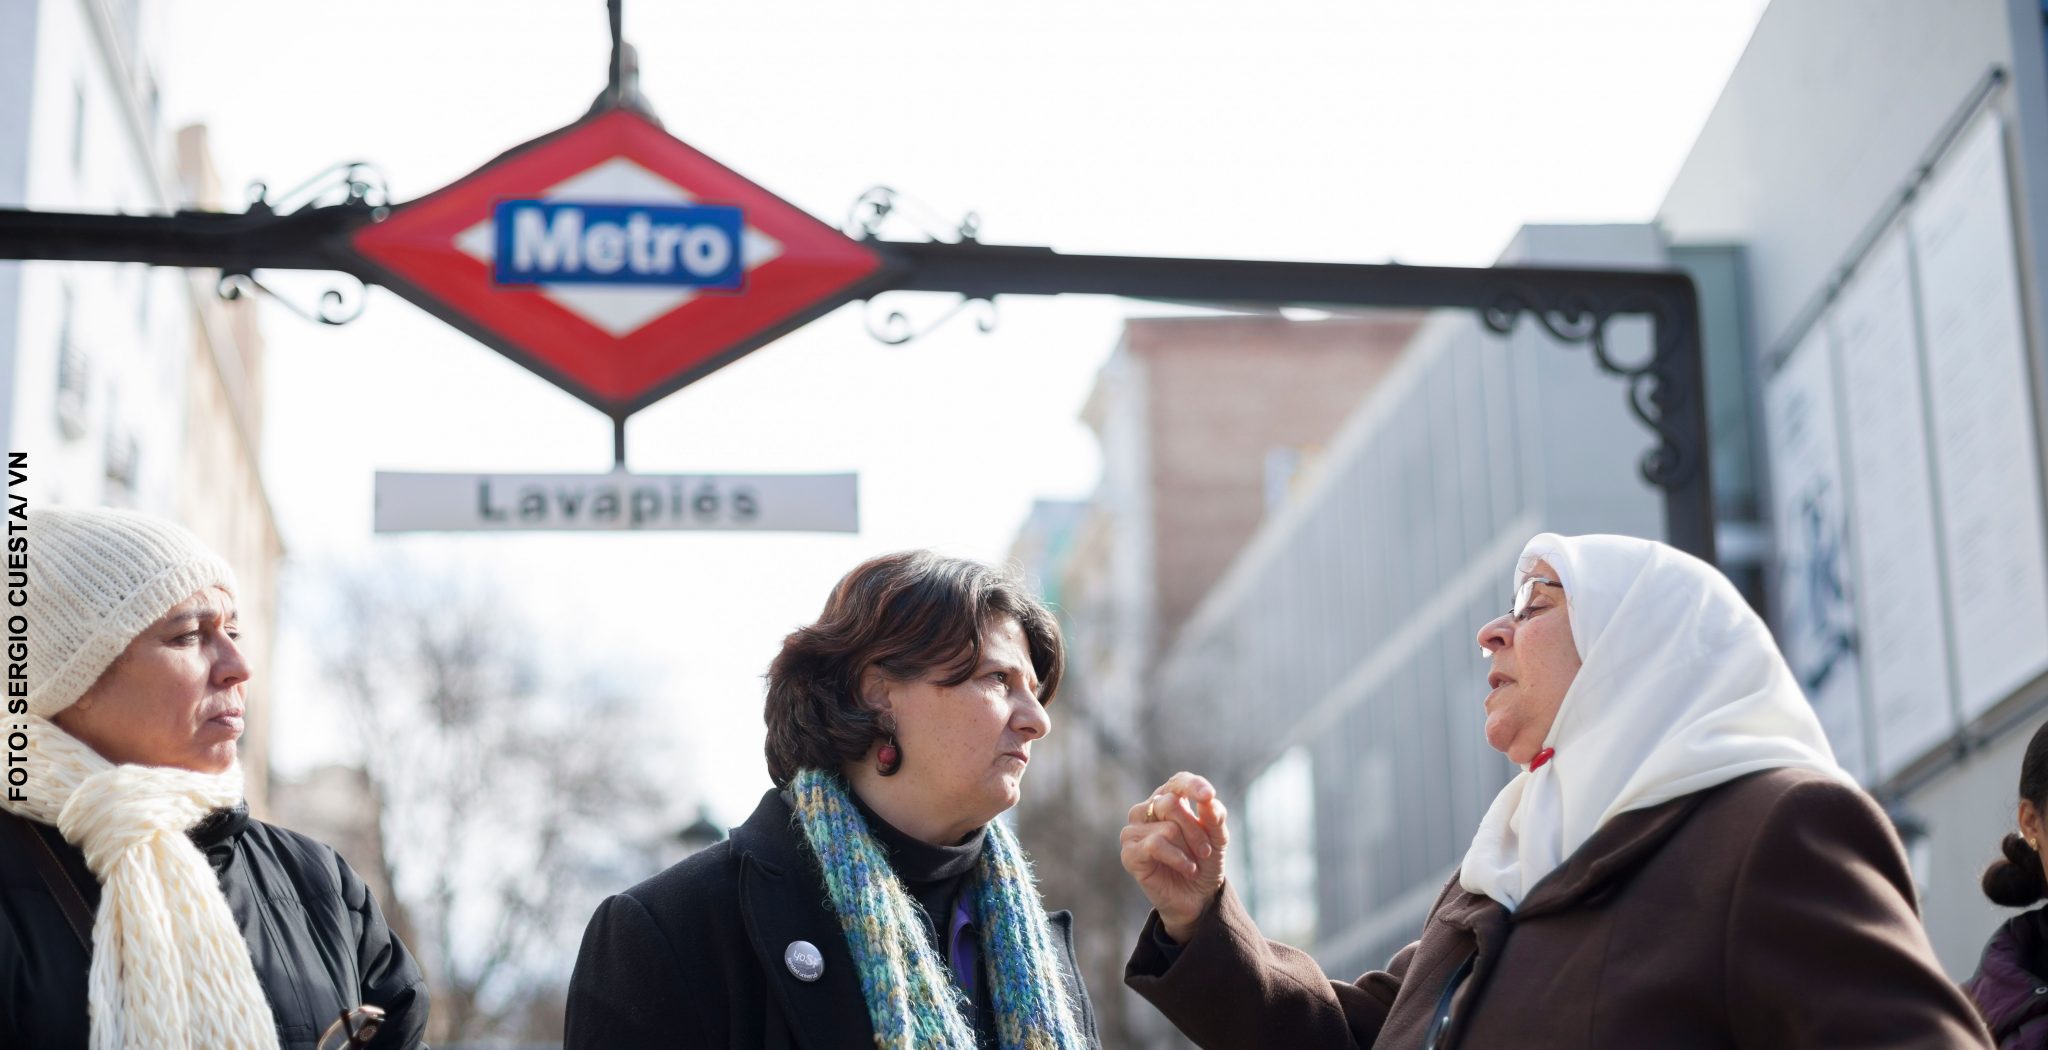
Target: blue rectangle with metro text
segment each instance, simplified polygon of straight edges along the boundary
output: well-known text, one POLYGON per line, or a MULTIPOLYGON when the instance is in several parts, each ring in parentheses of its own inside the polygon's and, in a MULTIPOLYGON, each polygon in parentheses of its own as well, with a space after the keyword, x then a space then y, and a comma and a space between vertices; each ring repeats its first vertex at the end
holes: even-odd
POLYGON ((741 208, 726 206, 513 199, 499 201, 493 209, 495 240, 494 277, 499 285, 529 286, 562 284, 665 285, 737 291, 744 281, 743 240, 744 223, 741 208))

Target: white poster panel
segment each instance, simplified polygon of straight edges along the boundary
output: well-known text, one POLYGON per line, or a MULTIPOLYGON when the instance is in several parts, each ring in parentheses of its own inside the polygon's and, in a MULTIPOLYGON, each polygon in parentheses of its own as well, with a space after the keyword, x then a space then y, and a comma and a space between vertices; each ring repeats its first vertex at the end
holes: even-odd
POLYGON ((1961 705, 1966 718, 1981 713, 2048 666, 2048 536, 2044 536, 2039 465, 2019 295, 2001 121, 1992 113, 1965 135, 1920 196, 1909 220, 1920 291, 1937 485, 1961 705))
POLYGON ((598 475, 427 474, 379 471, 375 478, 375 531, 380 533, 426 531, 693 531, 702 530, 858 532, 856 474, 801 475, 645 475, 620 472, 598 475))
POLYGON ((1765 385, 1767 436, 1771 452, 1773 516, 1777 540, 1775 579, 1777 634, 1787 660, 1810 699, 1841 764, 1861 780, 1865 779, 1865 747, 1857 630, 1846 533, 1846 506, 1831 369, 1824 326, 1816 326, 1765 385))
POLYGON ((1859 612, 1861 661, 1870 697, 1874 780, 1886 779, 1952 735, 1959 726, 1951 694, 1926 422, 1907 245, 1902 231, 1893 231, 1868 253, 1824 320, 1836 355, 1850 486, 1849 524, 1859 612))

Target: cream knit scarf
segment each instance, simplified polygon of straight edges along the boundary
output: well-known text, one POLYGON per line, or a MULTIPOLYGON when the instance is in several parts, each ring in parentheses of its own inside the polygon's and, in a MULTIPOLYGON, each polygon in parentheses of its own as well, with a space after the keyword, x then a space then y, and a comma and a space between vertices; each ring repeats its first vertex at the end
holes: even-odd
POLYGON ((79 847, 102 889, 93 929, 88 991, 92 1050, 276 1050, 278 1043, 272 1014, 254 971, 245 942, 221 892, 213 869, 185 832, 210 813, 243 800, 243 778, 239 765, 215 776, 177 769, 113 764, 45 718, 27 715, 25 801, 0 801, 11 812, 57 828, 65 840, 79 847))

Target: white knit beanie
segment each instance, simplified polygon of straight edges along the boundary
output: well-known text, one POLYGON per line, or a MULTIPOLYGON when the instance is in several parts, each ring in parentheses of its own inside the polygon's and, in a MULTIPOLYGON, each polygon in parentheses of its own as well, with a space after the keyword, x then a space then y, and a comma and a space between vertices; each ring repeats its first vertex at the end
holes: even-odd
POLYGON ((46 719, 72 705, 139 634, 177 604, 206 588, 221 587, 233 596, 236 584, 231 567, 185 528, 158 517, 134 511, 99 508, 48 508, 29 511, 27 562, 29 711, 46 719))

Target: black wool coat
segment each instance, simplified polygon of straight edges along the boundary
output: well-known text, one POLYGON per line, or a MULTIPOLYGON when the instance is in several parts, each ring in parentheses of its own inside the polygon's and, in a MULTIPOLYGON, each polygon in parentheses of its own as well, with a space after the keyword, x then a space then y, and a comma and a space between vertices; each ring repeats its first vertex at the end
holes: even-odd
MULTIPOLYGON (((365 1003, 385 1008, 388 1017, 371 1050, 410 1050, 424 1046, 429 996, 420 969, 387 924, 366 885, 331 848, 308 837, 248 817, 245 807, 219 812, 188 833, 217 873, 224 897, 248 945, 255 972, 274 1015, 281 1050, 314 1050, 316 1038, 346 1009, 365 1003)), ((0 1047, 46 1050, 85 1050, 89 1037, 87 986, 90 958, 15 827, 0 827, 0 1047)), ((51 849, 89 908, 97 910, 101 889, 80 852, 49 825, 21 821, 51 849)), ((17 823, 21 818, 0 812, 0 822, 17 823)))
MULTIPOLYGON (((732 837, 601 903, 586 930, 567 1001, 565 1050, 681 1050, 685 1048, 873 1050, 873 1031, 850 953, 814 859, 799 840, 789 804, 772 789, 732 837), (822 973, 812 983, 798 979, 784 959, 788 947, 799 940, 811 943, 823 957, 822 973)), ((1099 1047, 1094 1018, 1073 954, 1070 912, 1051 912, 1070 998, 1077 1004, 1090 1046, 1099 1047)))

